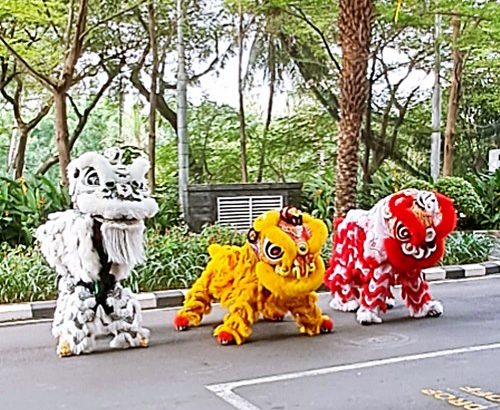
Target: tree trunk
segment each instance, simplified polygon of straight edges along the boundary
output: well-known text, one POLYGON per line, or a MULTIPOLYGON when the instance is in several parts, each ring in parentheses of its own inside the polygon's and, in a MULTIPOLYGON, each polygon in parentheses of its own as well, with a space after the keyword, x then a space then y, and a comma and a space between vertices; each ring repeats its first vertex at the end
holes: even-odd
POLYGON ((15 170, 15 174, 14 172, 15 179, 21 178, 23 174, 25 161, 25 155, 29 132, 28 128, 24 125, 19 127, 19 134, 20 134, 17 151, 14 164, 15 170))
POLYGON ((462 78, 463 60, 463 54, 457 44, 460 32, 460 16, 455 12, 452 17, 451 21, 452 29, 452 37, 453 51, 452 55, 453 63, 450 89, 448 107, 446 129, 445 128, 444 145, 443 172, 443 176, 451 176, 453 173, 453 144, 456 132, 456 124, 458 112, 460 94, 460 90, 462 78))
POLYGON ((158 51, 156 37, 156 26, 154 5, 153 0, 149 0, 148 3, 148 8, 149 22, 148 26, 149 32, 149 38, 151 46, 152 60, 153 60, 151 76, 151 87, 149 99, 150 104, 149 121, 149 128, 148 149, 150 165, 148 176, 148 180, 150 189, 154 194, 155 188, 155 157, 156 135, 156 117, 157 95, 158 60, 158 51))
POLYGON ((177 84, 177 124, 178 146, 178 160, 179 192, 179 201, 181 214, 181 218, 186 221, 188 206, 188 199, 187 192, 189 164, 188 145, 187 120, 187 76, 185 66, 184 22, 185 17, 184 0, 177 0, 177 37, 178 43, 177 47, 178 61, 177 84))
POLYGON ((276 77, 276 68, 275 51, 273 42, 273 38, 271 35, 269 46, 269 95, 267 109, 266 120, 262 138, 262 140, 259 161, 259 166, 257 178, 257 182, 262 182, 264 167, 265 157, 266 151, 265 151, 267 135, 268 134, 272 118, 272 113, 275 89, 276 77))
POLYGON ((68 185, 67 168, 70 160, 69 137, 67 118, 67 113, 66 90, 62 91, 58 90, 53 93, 55 113, 55 137, 62 182, 66 186, 68 185))
POLYGON ((244 89, 242 74, 243 46, 244 37, 243 20, 243 14, 241 0, 239 2, 239 18, 238 41, 238 83, 239 105, 240 152, 240 158, 242 181, 244 183, 248 182, 247 164, 246 145, 246 130, 244 106, 244 97, 243 93, 244 89))
POLYGON ((362 116, 366 102, 367 82, 366 76, 371 34, 371 27, 374 7, 373 0, 340 0, 339 29, 340 44, 342 51, 342 70, 340 84, 340 118, 337 157, 336 172, 335 205, 336 216, 344 216, 348 210, 356 206, 356 188, 358 164, 358 150, 362 116))

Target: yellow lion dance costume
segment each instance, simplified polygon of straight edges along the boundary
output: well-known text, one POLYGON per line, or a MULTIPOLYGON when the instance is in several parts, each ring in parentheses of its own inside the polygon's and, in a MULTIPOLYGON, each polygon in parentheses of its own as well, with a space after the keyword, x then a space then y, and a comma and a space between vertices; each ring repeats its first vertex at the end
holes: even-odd
POLYGON ((333 328, 333 322, 328 316, 323 315, 317 304, 317 296, 314 291, 321 285, 325 269, 324 263, 321 257, 321 249, 327 238, 327 228, 323 222, 292 207, 286 207, 280 211, 274 210, 266 212, 257 218, 248 233, 247 241, 242 247, 232 246, 211 245, 208 249, 211 258, 203 273, 188 292, 183 307, 177 314, 174 320, 174 327, 180 331, 199 325, 204 315, 210 313, 212 301, 219 300, 222 306, 229 310, 222 322, 213 332, 220 344, 241 344, 251 335, 252 325, 261 313, 265 319, 280 321, 289 310, 303 334, 314 335, 331 332, 333 328))

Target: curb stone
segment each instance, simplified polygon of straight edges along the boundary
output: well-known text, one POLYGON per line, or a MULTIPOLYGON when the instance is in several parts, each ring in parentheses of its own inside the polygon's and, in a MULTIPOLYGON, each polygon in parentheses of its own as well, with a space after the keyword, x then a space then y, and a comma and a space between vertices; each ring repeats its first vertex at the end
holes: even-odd
MULTIPOLYGON (((496 274, 500 273, 500 261, 491 261, 483 263, 460 265, 455 265, 439 267, 434 267, 423 270, 424 278, 430 282, 438 280, 451 279, 458 279, 496 274)), ((13 304, 0 304, 0 322, 36 319, 46 319, 53 318, 56 302, 55 300, 13 304)), ((173 307, 179 307, 183 302, 187 290, 183 289, 171 290, 140 293, 137 296, 143 310, 173 307)), ((323 285, 318 291, 328 291, 323 285)))

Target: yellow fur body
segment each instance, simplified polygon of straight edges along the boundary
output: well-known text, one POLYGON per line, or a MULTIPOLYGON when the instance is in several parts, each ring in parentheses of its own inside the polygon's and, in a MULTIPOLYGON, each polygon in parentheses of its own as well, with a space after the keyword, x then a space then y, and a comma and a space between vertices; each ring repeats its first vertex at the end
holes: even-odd
MULTIPOLYGON (((304 224, 312 235, 307 244, 310 251, 309 261, 313 261, 315 269, 299 279, 289 276, 285 277, 275 273, 276 262, 274 266, 259 255, 248 241, 243 247, 232 246, 210 245, 209 250, 210 260, 201 276, 187 293, 183 308, 177 314, 189 320, 189 326, 198 326, 204 315, 210 313, 212 301, 220 301, 222 307, 229 309, 222 322, 213 332, 216 337, 222 332, 230 333, 238 345, 251 335, 252 325, 258 318, 261 313, 264 318, 272 319, 290 312, 297 323, 302 333, 313 335, 320 333, 323 320, 328 319, 317 306, 317 297, 314 291, 321 285, 325 268, 320 253, 327 234, 326 226, 320 221, 304 214, 304 224)), ((297 254, 296 243, 284 232, 278 226, 280 214, 276 211, 269 211, 255 221, 254 228, 259 233, 261 241, 271 240, 273 244, 278 244, 284 252, 279 264, 283 270, 291 270, 297 254)))

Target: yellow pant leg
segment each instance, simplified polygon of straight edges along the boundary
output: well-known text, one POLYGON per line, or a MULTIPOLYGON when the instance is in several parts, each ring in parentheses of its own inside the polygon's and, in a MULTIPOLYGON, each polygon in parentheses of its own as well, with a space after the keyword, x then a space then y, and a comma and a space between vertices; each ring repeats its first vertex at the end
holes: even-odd
POLYGON ((329 319, 327 315, 322 315, 321 309, 317 306, 317 296, 314 292, 301 298, 296 298, 288 307, 294 318, 301 332, 310 335, 315 335, 320 334, 323 321, 329 319))
POLYGON ((187 294, 182 308, 177 313, 177 318, 181 317, 187 319, 189 326, 198 326, 202 319, 203 315, 210 313, 211 309, 211 303, 213 299, 209 289, 211 280, 214 272, 207 269, 202 274, 195 282, 187 294))
POLYGON ((263 306, 261 312, 264 318, 268 320, 277 321, 282 320, 288 310, 283 306, 283 301, 272 294, 270 294, 264 299, 263 306))
POLYGON ((252 331, 252 325, 256 320, 258 316, 258 291, 256 281, 245 281, 245 283, 239 283, 238 294, 232 298, 228 307, 229 311, 225 316, 222 324, 215 328, 214 335, 220 340, 225 337, 224 333, 231 335, 234 340, 238 345, 244 342, 244 340, 250 336, 252 331))

